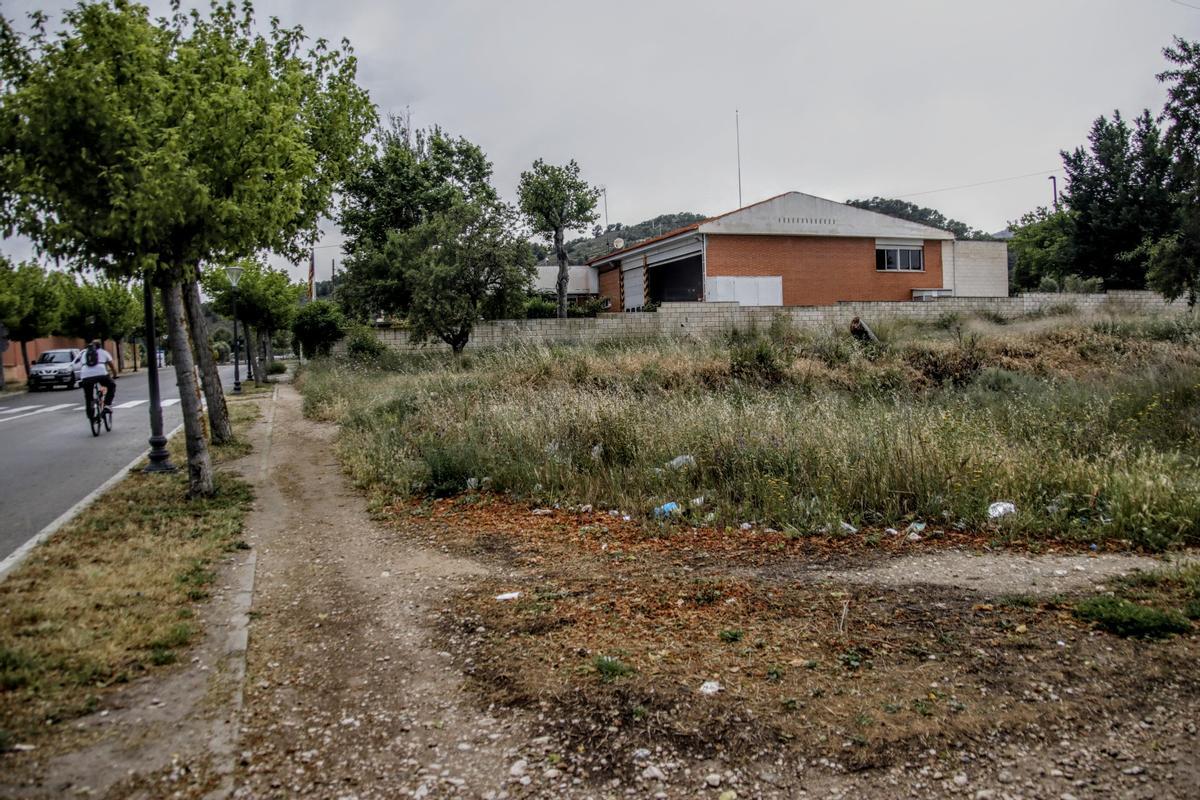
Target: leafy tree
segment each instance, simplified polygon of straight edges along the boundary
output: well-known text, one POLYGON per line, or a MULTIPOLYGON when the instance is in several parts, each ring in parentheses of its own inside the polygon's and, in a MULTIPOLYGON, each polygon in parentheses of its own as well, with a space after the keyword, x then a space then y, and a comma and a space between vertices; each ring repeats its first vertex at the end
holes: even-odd
POLYGON ((267 374, 259 360, 264 353, 270 361, 269 342, 276 331, 290 329, 300 300, 306 289, 303 284, 293 283, 285 271, 269 267, 254 259, 248 259, 238 262, 244 269, 236 289, 230 284, 224 268, 206 270, 202 278, 205 291, 212 298, 211 306, 215 312, 232 318, 235 295, 238 322, 245 326, 248 356, 256 383, 263 383, 267 374))
POLYGON ((967 224, 945 216, 940 212, 934 209, 920 206, 904 200, 878 197, 873 197, 867 200, 857 199, 846 200, 848 205, 948 231, 954 234, 956 238, 967 240, 986 240, 992 238, 988 233, 972 228, 967 224))
POLYGON ((124 368, 121 346, 141 325, 141 301, 123 282, 102 278, 96 282, 64 280, 63 285, 63 309, 58 329, 67 334, 88 340, 94 339, 113 340, 117 345, 118 370, 124 368))
POLYGON ((401 313, 407 309, 409 293, 394 245, 389 244, 390 235, 411 229, 459 202, 488 202, 497 199, 491 183, 492 166, 480 147, 461 137, 453 138, 436 126, 428 130, 411 130, 403 120, 393 116, 389 127, 376 131, 374 152, 344 184, 339 222, 346 237, 345 275, 339 278, 338 300, 360 318, 377 313, 401 313))
MULTIPOLYGON (((348 171, 376 117, 366 95, 355 83, 356 63, 345 42, 336 50, 319 40, 307 50, 302 32, 273 22, 267 34, 255 33, 250 2, 214 4, 207 15, 176 11, 170 19, 152 22, 145 7, 121 0, 82 3, 64 12, 62 33, 48 34, 44 15, 35 18, 31 37, 17 36, 6 21, 0 21, 0 167, 0 213, 6 226, 31 236, 44 252, 100 267, 111 278, 147 277, 160 290, 184 416, 191 495, 209 495, 213 492, 212 472, 195 384, 181 284, 193 293, 199 263, 273 250, 296 258, 315 237, 317 220, 327 209, 335 186, 348 171)), ((208 397, 210 414, 225 403, 219 392, 208 397)))
POLYGON ((293 341, 298 353, 302 351, 306 356, 327 356, 336 342, 345 336, 346 321, 337 305, 328 300, 315 300, 302 306, 298 311, 292 324, 293 341))
POLYGON ((23 366, 28 377, 30 366, 27 349, 28 342, 50 334, 59 324, 63 306, 62 277, 61 273, 48 272, 37 264, 27 263, 12 269, 7 267, 0 274, 7 286, 0 287, 0 294, 6 298, 2 304, 5 314, 0 321, 8 329, 7 338, 20 343, 23 366))
POLYGON ((1191 42, 1176 36, 1173 47, 1164 49, 1164 55, 1174 67, 1159 74, 1158 80, 1168 85, 1167 98, 1162 117, 1167 122, 1166 145, 1173 158, 1170 174, 1175 210, 1172 216, 1174 231, 1143 244, 1142 250, 1148 260, 1148 283, 1171 300, 1185 295, 1190 306, 1194 307, 1200 294, 1200 42, 1191 42))
POLYGON ((581 179, 579 166, 573 159, 565 166, 550 165, 538 158, 533 164, 531 169, 521 174, 518 191, 520 209, 533 232, 553 243, 559 269, 556 284, 559 318, 567 318, 568 261, 564 241, 564 231, 585 229, 597 220, 596 205, 601 192, 581 179))
POLYGON ((455 355, 460 354, 467 343, 474 326, 481 319, 508 316, 521 305, 532 281, 532 256, 529 246, 515 231, 515 216, 513 210, 499 202, 458 204, 396 238, 412 296, 407 318, 413 341, 441 340, 450 346, 455 355))
POLYGON ((1008 225, 1014 237, 1007 243, 1014 262, 1011 278, 1013 288, 1019 290, 1041 289, 1048 285, 1046 280, 1056 287, 1061 286, 1066 275, 1070 273, 1075 263, 1074 242, 1074 220, 1071 212, 1063 210, 1051 211, 1044 207, 1040 207, 1008 225))
POLYGON ((1146 238, 1157 239, 1171 228, 1171 201, 1166 185, 1171 164, 1159 130, 1148 110, 1138 117, 1132 129, 1116 110, 1111 120, 1103 116, 1096 119, 1089 135, 1088 146, 1061 153, 1068 183, 1062 196, 1074 219, 1074 273, 1100 278, 1111 288, 1142 288, 1146 279, 1146 258, 1138 255, 1130 256, 1146 238))

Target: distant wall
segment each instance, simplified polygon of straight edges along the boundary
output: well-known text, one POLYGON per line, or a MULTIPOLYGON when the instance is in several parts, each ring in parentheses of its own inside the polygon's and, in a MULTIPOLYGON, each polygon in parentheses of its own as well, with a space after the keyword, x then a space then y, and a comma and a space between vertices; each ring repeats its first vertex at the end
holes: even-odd
POLYGON ((1006 297, 1009 291, 1007 246, 1005 242, 961 240, 952 242, 953 256, 952 287, 958 297, 976 298, 981 297, 1006 297))
MULTIPOLYGON (((664 303, 656 313, 607 313, 594 318, 511 320, 482 323, 476 327, 467 349, 499 346, 519 342, 571 343, 609 341, 679 335, 712 336, 753 324, 764 328, 778 315, 789 319, 796 325, 813 327, 844 326, 856 315, 869 322, 900 318, 932 320, 948 312, 993 311, 1010 317, 1068 303, 1084 315, 1108 312, 1187 313, 1186 302, 1167 303, 1160 295, 1146 291, 1113 291, 1106 294, 1077 295, 1053 293, 1031 293, 1013 297, 947 297, 925 302, 852 302, 813 307, 748 307, 729 302, 664 303)), ((378 330, 379 339, 389 347, 406 353, 449 350, 442 343, 413 344, 403 329, 378 330)), ((344 342, 335 351, 343 352, 344 342)))

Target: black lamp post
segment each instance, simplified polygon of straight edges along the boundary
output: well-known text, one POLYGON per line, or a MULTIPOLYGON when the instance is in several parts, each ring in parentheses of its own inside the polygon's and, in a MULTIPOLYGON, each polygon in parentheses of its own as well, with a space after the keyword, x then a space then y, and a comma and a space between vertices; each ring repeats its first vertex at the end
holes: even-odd
POLYGON ((237 294, 236 290, 244 268, 232 265, 226 267, 226 275, 234 291, 231 295, 233 323, 234 353, 234 364, 235 368, 233 394, 242 394, 239 363, 240 359, 240 352, 237 323, 236 298, 237 294))
POLYGON ((150 398, 149 404, 151 435, 149 439, 150 448, 148 465, 144 468, 144 472, 172 472, 177 469, 170 461, 170 455, 166 448, 167 440, 163 433, 162 410, 158 379, 157 339, 154 321, 153 287, 148 271, 143 280, 143 292, 145 331, 147 350, 148 383, 150 398))

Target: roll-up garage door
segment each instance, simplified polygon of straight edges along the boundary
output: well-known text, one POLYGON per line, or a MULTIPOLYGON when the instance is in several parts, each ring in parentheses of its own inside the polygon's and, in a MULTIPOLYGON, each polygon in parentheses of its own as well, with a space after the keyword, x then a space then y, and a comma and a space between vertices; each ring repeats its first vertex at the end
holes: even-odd
POLYGON ((645 269, 640 258, 635 262, 637 266, 627 269, 622 265, 624 285, 623 291, 624 297, 624 307, 626 311, 636 310, 644 305, 645 288, 645 269))

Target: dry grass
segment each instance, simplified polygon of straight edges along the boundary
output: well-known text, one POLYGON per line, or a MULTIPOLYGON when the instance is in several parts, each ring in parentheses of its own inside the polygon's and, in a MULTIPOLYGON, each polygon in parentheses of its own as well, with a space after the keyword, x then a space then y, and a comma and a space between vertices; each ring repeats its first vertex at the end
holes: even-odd
MULTIPOLYGON (((208 500, 186 501, 186 472, 169 475, 131 474, 36 550, 18 571, 0 585, 0 744, 37 740, 54 732, 52 725, 93 710, 105 689, 174 662, 199 633, 195 606, 206 599, 216 560, 226 551, 246 546, 238 539, 252 495, 248 483, 222 470, 217 473, 218 496, 208 500)), ((257 404, 233 401, 229 406, 236 430, 243 430, 258 414, 257 404)), ((249 453, 249 445, 242 441, 216 452, 218 464, 249 453)), ((183 463, 182 439, 170 442, 173 460, 183 463)))

